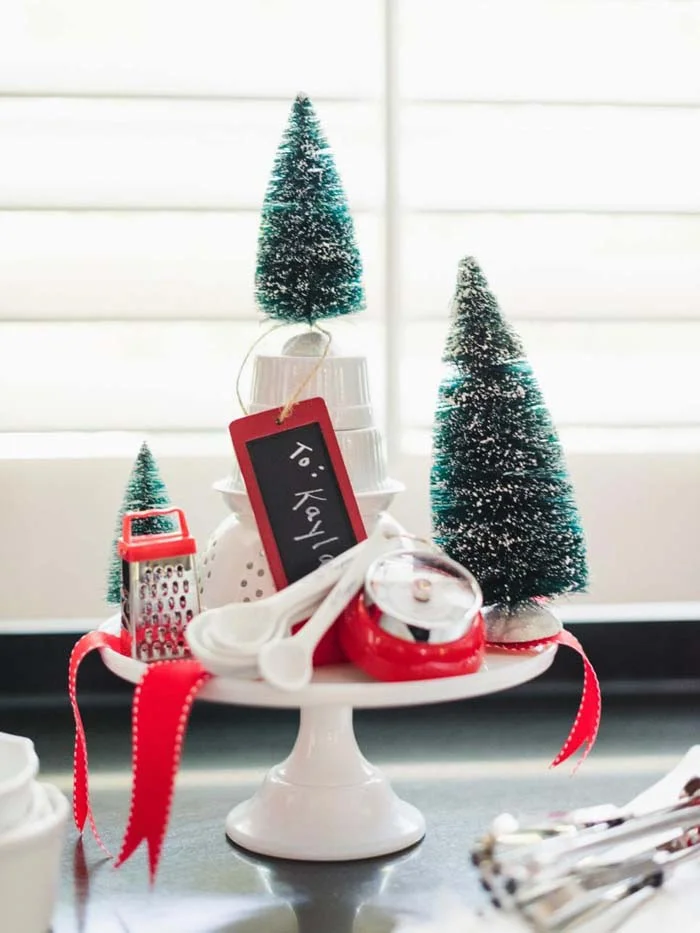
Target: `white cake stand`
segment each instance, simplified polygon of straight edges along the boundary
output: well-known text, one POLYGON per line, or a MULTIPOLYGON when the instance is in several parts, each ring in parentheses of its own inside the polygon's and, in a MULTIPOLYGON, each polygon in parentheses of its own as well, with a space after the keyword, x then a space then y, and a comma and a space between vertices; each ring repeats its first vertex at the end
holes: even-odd
MULTIPOLYGON (((216 676, 203 687, 198 697, 213 702, 250 706, 300 709, 300 727, 291 755, 270 770, 254 796, 233 808, 226 819, 226 833, 233 842, 260 855, 299 860, 332 861, 363 859, 400 851, 418 842, 425 835, 425 821, 419 810, 397 797, 385 776, 362 756, 353 731, 353 709, 407 706, 462 699, 501 691, 533 679, 549 668, 557 651, 553 645, 521 654, 490 653, 479 673, 457 677, 394 683, 376 682, 350 664, 318 668, 310 685, 295 693, 282 692, 261 681, 216 676)), ((142 677, 147 665, 106 648, 100 650, 105 664, 115 675, 135 683, 142 677)), ((104 624, 103 629, 118 634, 119 620, 117 616, 104 624)))

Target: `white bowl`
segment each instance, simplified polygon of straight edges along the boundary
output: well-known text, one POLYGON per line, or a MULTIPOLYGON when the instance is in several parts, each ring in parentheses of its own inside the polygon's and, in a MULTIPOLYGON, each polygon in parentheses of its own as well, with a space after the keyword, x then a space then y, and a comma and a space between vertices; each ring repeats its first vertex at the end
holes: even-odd
POLYGON ((33 802, 32 786, 39 769, 38 759, 31 739, 0 732, 0 834, 20 824, 26 819, 33 802))
POLYGON ((298 395, 299 400, 320 396, 325 399, 335 431, 372 427, 373 421, 366 357, 360 356, 327 356, 319 366, 319 356, 282 355, 275 356, 256 356, 254 364, 251 393, 248 407, 250 412, 254 413, 283 405, 296 393, 305 380, 309 380, 298 395))
POLYGON ((34 811, 31 819, 0 837, 0 894, 1 928, 9 933, 47 933, 50 927, 57 892, 61 854, 69 810, 68 800, 51 784, 33 784, 34 811))

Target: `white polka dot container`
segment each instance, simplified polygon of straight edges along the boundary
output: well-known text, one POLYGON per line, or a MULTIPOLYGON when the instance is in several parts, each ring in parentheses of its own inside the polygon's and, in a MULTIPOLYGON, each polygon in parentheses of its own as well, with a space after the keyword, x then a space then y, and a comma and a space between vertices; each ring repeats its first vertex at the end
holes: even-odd
POLYGON ((210 537, 201 559, 200 570, 201 601, 204 608, 213 609, 232 602, 250 602, 273 595, 275 589, 253 516, 246 497, 241 512, 235 512, 227 517, 210 537))

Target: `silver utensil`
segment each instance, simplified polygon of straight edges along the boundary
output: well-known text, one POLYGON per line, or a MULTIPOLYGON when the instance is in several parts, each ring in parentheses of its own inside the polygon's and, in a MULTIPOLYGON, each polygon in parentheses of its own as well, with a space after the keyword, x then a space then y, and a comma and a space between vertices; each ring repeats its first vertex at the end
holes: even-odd
POLYGON ((503 815, 495 820, 489 832, 472 849, 472 862, 478 869, 483 887, 488 891, 495 906, 518 914, 540 933, 610 933, 623 923, 650 898, 681 865, 700 857, 700 780, 692 778, 684 784, 680 798, 663 807, 637 815, 610 806, 558 815, 555 819, 521 827, 513 817, 503 815))
POLYGON ((493 859, 493 870, 501 874, 511 875, 516 883, 550 867, 560 871, 585 855, 592 855, 616 844, 632 842, 659 834, 664 836, 668 841, 700 824, 700 809, 697 798, 690 799, 665 809, 628 820, 612 827, 606 824, 596 824, 571 836, 561 833, 537 844, 504 851, 496 850, 493 859))
POLYGON ((638 856, 622 862, 584 866, 573 871, 567 879, 549 891, 520 905, 522 915, 527 918, 539 933, 570 933, 607 916, 605 926, 596 925, 596 931, 613 931, 628 918, 630 911, 635 910, 669 879, 679 867, 700 856, 700 845, 695 845, 680 851, 670 853, 662 850, 638 856), (611 911, 611 908, 620 906, 626 909, 611 911))

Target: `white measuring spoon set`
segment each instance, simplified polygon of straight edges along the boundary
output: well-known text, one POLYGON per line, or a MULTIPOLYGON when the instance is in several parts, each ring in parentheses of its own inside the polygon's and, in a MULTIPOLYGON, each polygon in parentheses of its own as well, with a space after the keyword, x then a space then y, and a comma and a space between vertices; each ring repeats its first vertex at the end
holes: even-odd
POLYGON ((220 676, 254 677, 260 675, 280 689, 295 690, 305 686, 311 678, 313 653, 320 640, 363 584, 366 571, 379 556, 401 546, 401 539, 394 533, 389 534, 380 522, 371 536, 269 598, 257 602, 235 603, 201 613, 188 625, 187 636, 192 652, 209 671, 220 676), (289 635, 290 627, 308 618, 303 628, 293 635, 289 635))

